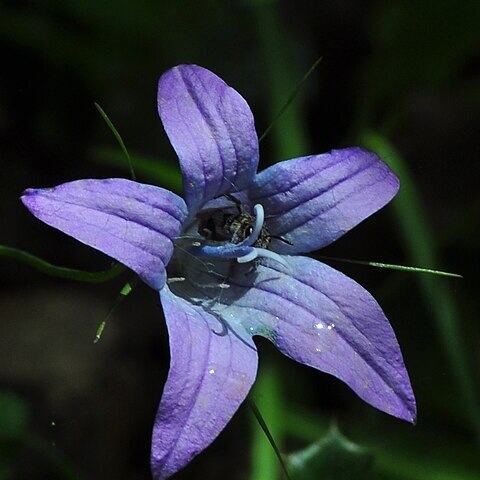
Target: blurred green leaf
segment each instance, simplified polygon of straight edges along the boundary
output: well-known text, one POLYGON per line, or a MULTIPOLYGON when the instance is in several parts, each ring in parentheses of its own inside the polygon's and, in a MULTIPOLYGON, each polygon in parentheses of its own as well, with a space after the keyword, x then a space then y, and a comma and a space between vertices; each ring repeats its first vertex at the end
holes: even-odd
MULTIPOLYGON (((282 392, 282 384, 278 369, 274 363, 263 362, 260 368, 258 377, 250 396, 255 399, 255 403, 258 407, 276 445, 281 451, 284 435, 284 424, 283 419, 285 410, 282 392)), ((258 420, 256 418, 253 432, 252 453, 252 472, 250 476, 251 480, 271 480, 277 478, 281 466, 269 440, 266 437, 263 430, 258 424, 258 420)))
MULTIPOLYGON (((135 166, 135 170, 146 177, 154 183, 158 185, 176 192, 182 192, 182 178, 179 167, 164 161, 159 160, 154 157, 141 154, 132 151, 130 155, 135 166)), ((93 159, 96 163, 117 167, 128 173, 129 167, 125 160, 123 153, 114 148, 102 147, 96 147, 93 153, 93 159)))
POLYGON ((28 409, 25 403, 20 398, 13 394, 6 392, 0 392, 0 441, 14 441, 23 437, 27 429, 28 417, 28 409))
POLYGON ((27 436, 28 418, 28 406, 17 396, 8 392, 0 391, 0 480, 7 480, 15 478, 14 473, 15 458, 24 440, 27 436))
POLYGON ((461 68, 478 49, 479 36, 477 27, 480 19, 479 1, 463 1, 460 6, 458 0, 423 0, 419 2, 415 0, 404 0, 395 2, 387 2, 380 4, 380 10, 374 17, 373 25, 371 30, 383 74, 390 72, 387 78, 375 78, 379 85, 383 84, 387 90, 400 86, 397 82, 423 82, 434 83, 444 80, 461 68), (400 73, 400 79, 394 73, 400 73))
MULTIPOLYGON (((395 419, 390 421, 382 414, 384 418, 372 423, 372 417, 361 415, 350 418, 348 422, 349 435, 370 451, 374 457, 373 473, 367 478, 375 478, 402 480, 477 480, 480 464, 476 446, 461 435, 440 435, 437 429, 430 430, 425 427, 415 427, 407 426, 395 419)), ((301 405, 294 403, 284 416, 284 426, 291 437, 304 442, 315 442, 320 432, 325 431, 325 418, 301 409, 301 405)), ((317 480, 325 480, 320 475, 317 480)), ((352 479, 358 478, 352 475, 352 479)))
POLYGON ((0 392, 0 480, 18 478, 16 475, 17 467, 15 466, 16 458, 16 453, 21 449, 26 447, 37 455, 40 455, 49 466, 59 475, 54 478, 63 478, 67 480, 79 480, 79 475, 77 474, 73 465, 60 449, 52 447, 50 443, 39 437, 29 429, 28 423, 29 409, 27 403, 16 395, 8 392, 0 392))
POLYGON ((250 2, 254 22, 257 30, 258 40, 265 64, 265 75, 266 82, 264 86, 267 94, 269 117, 275 121, 275 126, 272 130, 271 136, 275 152, 275 161, 295 157, 308 152, 308 140, 305 131, 302 112, 303 108, 302 91, 297 95, 295 88, 294 73, 297 69, 294 61, 296 57, 293 48, 293 44, 280 21, 277 2, 255 0, 250 2), (287 111, 282 111, 286 103, 293 94, 296 102, 289 102, 287 111))
MULTIPOLYGON (((461 320, 461 314, 451 287, 445 283, 438 277, 432 276, 418 275, 418 280, 426 305, 431 309, 438 334, 442 342, 454 377, 458 383, 459 390, 463 397, 463 406, 469 413, 472 431, 476 433, 477 441, 480 441, 480 416, 478 387, 475 382, 473 370, 468 357, 464 333, 461 320)), ((440 263, 435 238, 429 227, 429 222, 424 211, 421 196, 404 160, 387 138, 375 132, 367 132, 360 139, 361 143, 379 155, 401 179, 401 188, 393 203, 399 229, 409 256, 414 264, 425 264, 434 268, 440 263)))
POLYGON ((303 450, 289 455, 288 460, 292 480, 345 480, 371 478, 371 473, 373 461, 373 456, 367 449, 352 442, 339 432, 337 426, 332 426, 326 436, 303 450))
MULTIPOLYGON (((402 98, 414 89, 435 86, 452 79, 476 57, 480 40, 478 29, 480 22, 480 1, 436 0, 404 0, 389 2, 378 2, 371 16, 372 21, 369 29, 372 47, 372 53, 364 69, 361 84, 364 88, 361 100, 362 104, 356 123, 357 130, 362 127, 370 127, 377 113, 387 111, 387 122, 395 121, 399 112, 397 107, 402 98)), ((383 123, 382 127, 390 126, 383 123)))

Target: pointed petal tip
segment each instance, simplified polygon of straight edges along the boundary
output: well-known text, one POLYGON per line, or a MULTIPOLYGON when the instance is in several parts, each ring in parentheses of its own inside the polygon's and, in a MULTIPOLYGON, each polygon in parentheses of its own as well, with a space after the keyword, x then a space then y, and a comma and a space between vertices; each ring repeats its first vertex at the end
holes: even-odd
POLYGON ((184 179, 185 198, 190 211, 195 211, 208 201, 223 193, 242 190, 253 180, 258 164, 258 141, 252 112, 245 99, 216 74, 205 68, 195 65, 179 65, 165 72, 159 79, 157 100, 159 114, 166 133, 179 159, 184 179))
POLYGON ((409 414, 402 418, 414 426, 417 424, 417 409, 415 400, 413 397, 412 402, 412 403, 409 407, 408 413, 409 414))
POLYGON ((415 400, 413 396, 413 392, 411 392, 411 397, 405 400, 404 404, 396 408, 382 408, 382 406, 371 404, 373 406, 386 413, 401 420, 403 420, 415 426, 417 422, 417 411, 416 404, 415 400))
POLYGON ((36 218, 85 244, 98 250, 117 260, 133 270, 154 290, 158 290, 164 285, 166 277, 165 266, 168 262, 173 251, 173 240, 179 233, 187 213, 185 204, 181 198, 165 189, 124 179, 85 179, 65 183, 51 188, 37 189, 27 189, 20 199, 26 207, 36 218))
POLYGON ((262 204, 268 217, 268 228, 273 235, 287 239, 292 244, 278 243, 275 247, 276 253, 291 254, 308 253, 330 244, 389 203, 399 190, 399 179, 391 169, 375 154, 360 147, 351 147, 332 151, 324 154, 301 157, 278 163, 257 174, 250 190, 251 199, 262 204))
POLYGON ((151 460, 153 477, 157 480, 168 478, 184 467, 198 454, 211 444, 229 421, 245 398, 255 379, 257 366, 257 352, 254 344, 249 337, 238 336, 228 329, 224 333, 218 334, 219 320, 201 307, 173 294, 167 286, 159 292, 169 333, 171 358, 170 369, 153 429, 151 460))
POLYGON ((334 376, 346 383, 361 399, 381 411, 414 424, 416 411, 414 395, 397 339, 384 313, 374 298, 362 287, 350 278, 326 265, 306 257, 289 256, 290 271, 284 272, 274 263, 257 266, 257 276, 248 283, 242 280, 237 283, 246 289, 242 293, 230 291, 239 298, 237 309, 234 303, 230 310, 239 315, 255 315, 256 320, 268 332, 265 336, 273 341, 282 353, 299 362, 334 376))
POLYGON ((37 195, 43 193, 41 192, 47 189, 37 188, 39 189, 33 188, 29 188, 24 191, 20 197, 20 200, 23 204, 31 213, 35 215, 35 208, 37 195))
POLYGON ((26 188, 22 193, 20 197, 21 201, 23 202, 29 197, 43 190, 43 189, 30 188, 26 188))

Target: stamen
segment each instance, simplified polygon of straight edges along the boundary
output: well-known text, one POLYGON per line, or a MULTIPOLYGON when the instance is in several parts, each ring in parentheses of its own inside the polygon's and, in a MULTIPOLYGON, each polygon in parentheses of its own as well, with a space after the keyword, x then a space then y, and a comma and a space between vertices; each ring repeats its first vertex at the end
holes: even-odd
POLYGON ((227 260, 235 259, 241 257, 247 256, 254 250, 251 246, 247 245, 237 244, 224 244, 219 246, 215 245, 205 245, 201 247, 191 247, 190 252, 197 256, 204 257, 210 257, 227 260))
POLYGON ((259 249, 255 248, 251 251, 251 252, 243 256, 237 258, 237 262, 240 263, 247 263, 257 258, 259 249))
POLYGON ((226 260, 231 260, 235 259, 241 264, 250 262, 259 257, 269 259, 281 264, 288 269, 290 267, 283 257, 276 253, 266 249, 253 247, 262 233, 265 218, 264 209, 261 204, 256 204, 254 207, 255 223, 249 236, 241 242, 237 244, 228 243, 220 245, 206 245, 200 246, 198 242, 194 242, 189 250, 191 254, 202 257, 211 257, 226 260))
POLYGON ((260 248, 254 248, 253 251, 243 256, 237 258, 237 263, 247 263, 256 259, 257 258, 267 258, 271 260, 275 261, 283 265, 284 267, 289 268, 288 262, 280 255, 276 253, 266 249, 260 248))
POLYGON ((181 282, 185 281, 187 279, 184 277, 171 277, 167 279, 167 283, 170 284, 174 283, 181 282))
POLYGON ((239 244, 240 245, 252 246, 258 239, 261 233, 263 226, 265 217, 264 212, 263 206, 260 204, 256 204, 254 207, 255 220, 255 224, 251 233, 248 237, 239 244))
POLYGON ((258 257, 263 258, 267 258, 277 262, 281 264, 286 268, 290 268, 290 267, 287 261, 280 255, 270 250, 269 250, 262 248, 256 248, 258 255, 258 257))

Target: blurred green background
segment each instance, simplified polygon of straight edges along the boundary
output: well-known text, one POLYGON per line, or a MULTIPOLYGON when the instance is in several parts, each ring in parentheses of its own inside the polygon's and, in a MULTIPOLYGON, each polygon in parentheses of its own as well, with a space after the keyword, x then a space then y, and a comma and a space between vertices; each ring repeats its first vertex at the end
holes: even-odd
MULTIPOLYGON (((17 199, 25 188, 51 186, 74 179, 129 176, 128 168, 114 138, 93 104, 99 102, 122 135, 133 157, 138 179, 181 191, 176 159, 163 131, 156 110, 156 84, 161 72, 178 63, 195 63, 210 68, 240 92, 252 106, 259 135, 269 126, 311 64, 321 56, 323 60, 260 146, 262 167, 283 159, 355 144, 376 150, 401 178, 401 192, 394 202, 321 253, 325 255, 443 269, 464 275, 461 280, 328 261, 369 289, 381 303, 398 336, 418 401, 418 424, 414 427, 380 413, 362 402, 341 382, 282 357, 267 341, 258 340, 261 370, 253 395, 282 453, 300 452, 289 458, 292 479, 372 479, 453 480, 480 479, 480 328, 478 320, 480 181, 479 141, 480 99, 480 1, 443 0, 393 1, 320 0, 290 1, 4 0, 0 2, 0 244, 28 251, 54 264, 91 271, 109 268, 109 259, 42 224, 29 215, 17 199)), ((12 259, 2 250, 0 288, 0 479, 149 479, 150 432, 169 364, 168 346, 158 296, 143 285, 137 288, 113 314, 99 343, 93 344, 95 333, 125 281, 123 277, 98 285, 55 279, 12 259)), ((216 442, 175 478, 274 480, 281 477, 280 465, 251 410, 245 405, 216 442)))

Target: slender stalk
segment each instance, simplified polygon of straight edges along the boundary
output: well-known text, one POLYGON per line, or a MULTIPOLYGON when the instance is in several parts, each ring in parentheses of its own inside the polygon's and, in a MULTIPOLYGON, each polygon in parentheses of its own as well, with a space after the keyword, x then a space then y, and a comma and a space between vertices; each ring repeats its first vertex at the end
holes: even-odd
POLYGON ((440 276, 455 278, 463 278, 463 276, 459 274, 438 270, 433 269, 393 264, 370 261, 358 260, 341 258, 322 255, 312 255, 316 258, 320 259, 353 264, 363 265, 373 267, 406 272, 415 273, 423 273, 440 276))
POLYGON ((288 469, 284 461, 281 453, 269 429, 267 424, 264 419, 258 407, 252 398, 248 398, 250 407, 252 410, 256 418, 264 433, 275 453, 284 473, 287 480, 291 480, 288 469))
POLYGON ((117 263, 107 270, 96 272, 91 272, 68 268, 54 265, 40 258, 22 250, 11 247, 0 245, 0 255, 9 258, 22 262, 38 270, 43 273, 56 277, 90 283, 102 283, 110 280, 118 276, 126 270, 126 267, 117 263))
POLYGON ((120 134, 109 118, 106 113, 98 103, 94 103, 96 108, 112 132, 116 139, 119 145, 127 160, 130 172, 131 179, 135 181, 136 177, 132 162, 132 160, 124 142, 120 134))

